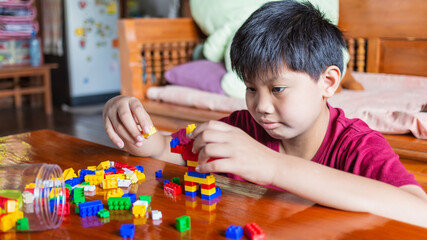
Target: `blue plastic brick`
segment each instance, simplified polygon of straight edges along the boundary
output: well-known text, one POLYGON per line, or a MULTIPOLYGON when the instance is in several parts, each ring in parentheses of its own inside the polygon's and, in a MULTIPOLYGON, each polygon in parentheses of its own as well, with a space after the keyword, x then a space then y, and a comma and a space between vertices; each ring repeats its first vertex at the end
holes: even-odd
POLYGON ((120 228, 120 234, 122 238, 134 238, 135 232, 135 225, 133 224, 122 224, 120 228))
POLYGON ((211 173, 201 173, 190 171, 188 171, 188 176, 190 176, 200 178, 205 178, 211 173))
POLYGON ((133 203, 136 201, 136 194, 132 193, 125 193, 127 194, 123 194, 122 197, 129 197, 132 204, 133 203))
POLYGON ((225 237, 229 239, 238 239, 242 238, 243 234, 243 228, 240 226, 230 225, 227 229, 225 233, 225 237))
POLYGON ((137 170, 139 170, 142 174, 144 171, 144 170, 143 166, 138 165, 136 166, 137 170))
POLYGON ((83 180, 83 178, 81 177, 75 177, 73 178, 72 178, 68 180, 67 180, 63 183, 68 184, 70 184, 68 185, 74 186, 81 183, 83 180))
POLYGON ((159 178, 163 177, 162 170, 159 170, 155 172, 155 177, 161 177, 159 178))
POLYGON ((173 148, 174 148, 178 145, 180 145, 180 140, 177 138, 173 138, 170 142, 170 147, 173 148))
POLYGON ((185 195, 190 197, 194 197, 197 196, 197 191, 192 192, 186 191, 185 190, 185 195))
POLYGON ((104 173, 111 173, 109 172, 115 173, 117 169, 115 167, 111 167, 109 168, 104 170, 104 173))
POLYGON ((85 175, 95 175, 95 171, 84 169, 80 169, 80 178, 81 176, 84 180, 85 175))
MULTIPOLYGON (((52 213, 54 209, 55 205, 57 205, 57 201, 56 198, 53 198, 49 200, 50 206, 50 212, 52 213)), ((59 204, 62 204, 63 202, 62 198, 59 198, 59 204)))
POLYGON ((211 195, 207 195, 201 194, 201 198, 204 200, 212 200, 220 196, 221 196, 222 193, 220 188, 218 187, 216 187, 216 191, 215 193, 211 195))
POLYGON ((101 211, 99 210, 103 209, 103 204, 101 200, 96 200, 94 201, 87 202, 81 203, 79 203, 79 213, 81 217, 91 216, 93 215, 97 215, 98 211, 101 211))
POLYGON ((164 186, 165 184, 171 182, 167 179, 164 179, 163 184, 164 186))

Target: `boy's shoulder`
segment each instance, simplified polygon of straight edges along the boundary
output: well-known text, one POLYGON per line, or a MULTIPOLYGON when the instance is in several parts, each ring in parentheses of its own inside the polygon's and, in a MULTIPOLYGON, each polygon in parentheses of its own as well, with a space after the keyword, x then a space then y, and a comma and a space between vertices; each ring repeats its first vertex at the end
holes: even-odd
POLYGON ((381 145, 385 144, 388 145, 387 141, 381 133, 377 131, 370 128, 363 120, 356 118, 351 119, 346 117, 344 112, 342 109, 329 106, 331 117, 330 124, 328 130, 332 132, 331 134, 335 136, 339 140, 349 142, 349 141, 353 142, 364 143, 363 145, 376 143, 381 145))

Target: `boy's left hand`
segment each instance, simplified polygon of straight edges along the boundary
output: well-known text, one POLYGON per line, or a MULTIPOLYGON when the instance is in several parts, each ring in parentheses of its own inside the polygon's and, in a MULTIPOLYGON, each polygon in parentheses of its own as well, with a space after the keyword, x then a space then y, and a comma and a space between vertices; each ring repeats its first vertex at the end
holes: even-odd
POLYGON ((247 180, 258 184, 265 185, 271 184, 277 170, 279 154, 258 142, 240 129, 219 121, 209 121, 197 127, 189 136, 194 139, 193 148, 194 153, 199 152, 198 167, 195 169, 200 172, 214 172, 231 173, 239 176, 247 180), (214 161, 207 162, 210 158, 214 158, 214 161))

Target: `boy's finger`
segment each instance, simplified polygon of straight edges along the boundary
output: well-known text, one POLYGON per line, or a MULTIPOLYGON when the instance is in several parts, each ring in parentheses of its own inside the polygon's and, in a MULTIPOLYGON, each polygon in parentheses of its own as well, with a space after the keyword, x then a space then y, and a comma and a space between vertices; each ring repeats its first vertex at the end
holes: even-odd
POLYGON ((119 110, 118 115, 118 117, 120 121, 123 125, 126 131, 130 134, 131 138, 136 140, 136 142, 141 142, 143 139, 143 137, 138 129, 137 125, 130 110, 128 109, 124 109, 126 110, 119 110))
POLYGON ((215 173, 222 173, 229 172, 229 168, 227 165, 227 161, 228 159, 224 158, 226 159, 218 159, 204 164, 200 164, 196 167, 196 171, 202 173, 214 172, 215 173))
POLYGON ((141 130, 146 134, 150 133, 151 127, 153 124, 150 117, 143 107, 141 103, 138 99, 134 99, 130 101, 130 108, 133 113, 134 116, 141 127, 141 130))
POLYGON ((215 159, 228 158, 230 157, 230 153, 226 145, 225 145, 221 143, 210 143, 201 149, 201 150, 198 155, 198 160, 199 164, 204 164, 210 160, 211 159, 215 159))
POLYGON ((193 146, 193 152, 196 153, 198 152, 209 143, 223 143, 227 141, 227 133, 225 132, 219 131, 217 130, 207 129, 201 133, 194 139, 193 146))
POLYGON ((198 126, 193 130, 189 136, 190 138, 194 138, 206 130, 211 129, 209 130, 225 131, 227 130, 227 126, 229 126, 229 125, 223 122, 214 120, 210 120, 210 121, 204 123, 198 126))
POLYGON ((115 132, 113 127, 109 118, 106 118, 105 123, 105 130, 108 136, 115 145, 120 148, 123 148, 124 146, 123 140, 119 137, 119 135, 115 132))

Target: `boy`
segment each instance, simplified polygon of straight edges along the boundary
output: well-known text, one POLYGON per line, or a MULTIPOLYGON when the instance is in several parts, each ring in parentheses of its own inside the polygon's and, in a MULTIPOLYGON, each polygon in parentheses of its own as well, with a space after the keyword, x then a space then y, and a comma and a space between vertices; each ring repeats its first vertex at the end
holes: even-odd
MULTIPOLYGON (((188 137, 194 139, 193 152, 199 152, 199 165, 196 170, 200 172, 223 172, 234 178, 286 190, 324 206, 350 211, 367 212, 427 227, 427 196, 413 176, 406 171, 396 155, 381 134, 372 130, 360 120, 345 118, 343 111, 332 107, 326 101, 337 89, 343 67, 342 50, 345 45, 341 32, 333 25, 323 18, 322 14, 309 3, 299 3, 288 0, 268 3, 252 14, 237 32, 233 40, 231 55, 233 68, 242 78, 247 87, 246 96, 247 110, 238 111, 219 121, 210 121, 197 127, 188 137), (208 163, 209 157, 218 159, 208 163)), ((170 153, 169 144, 171 137, 155 134, 146 140, 142 138, 139 128, 148 133, 152 124, 150 118, 139 101, 134 98, 120 96, 110 100, 104 108, 104 118, 107 134, 120 148, 125 147, 130 153, 140 156, 148 156, 184 165, 181 155, 170 153)), ((181 142, 186 142, 185 129, 171 135, 180 138, 181 142)))

